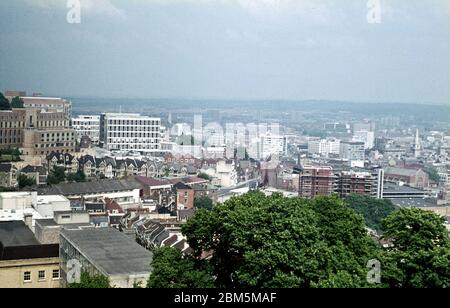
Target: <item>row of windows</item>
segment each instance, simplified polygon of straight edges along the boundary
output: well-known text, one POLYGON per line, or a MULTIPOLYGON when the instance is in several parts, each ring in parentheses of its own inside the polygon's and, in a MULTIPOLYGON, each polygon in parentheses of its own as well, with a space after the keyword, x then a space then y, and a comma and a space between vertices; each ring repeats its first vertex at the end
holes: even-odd
POLYGON ((14 144, 19 143, 17 144, 21 143, 21 139, 19 138, 15 139, 17 138, 0 138, 0 144, 14 144))
MULTIPOLYGON (((39 153, 42 155, 47 155, 53 152, 61 153, 65 153, 74 152, 74 149, 68 149, 66 150, 58 150, 54 151, 56 150, 42 151, 39 153)), ((28 153, 27 154, 28 156, 28 153)))
POLYGON ((54 136, 58 137, 63 136, 69 137, 70 135, 71 137, 75 134, 73 132, 69 132, 61 133, 57 132, 59 133, 51 133, 41 134, 41 138, 48 137, 46 138, 51 137, 56 137, 54 136))
POLYGON ((0 128, 21 128, 25 127, 24 122, 20 121, 2 121, 4 120, 0 121, 0 128))
MULTIPOLYGON (((32 272, 30 271, 25 271, 23 274, 23 282, 27 283, 32 282, 32 272)), ((45 270, 39 270, 37 273, 38 281, 46 281, 47 278, 46 275, 47 274, 45 270)), ((54 280, 59 280, 60 278, 60 270, 58 269, 53 269, 51 274, 51 278, 54 280)))
POLYGON ((131 138, 136 137, 147 137, 156 138, 160 136, 158 133, 113 133, 109 132, 108 137, 116 137, 114 138, 121 137, 127 137, 131 138))
POLYGON ((59 147, 63 146, 66 147, 75 146, 75 143, 67 142, 69 143, 60 143, 42 144, 35 144, 35 148, 44 148, 59 147))
POLYGON ((155 125, 160 125, 160 121, 146 120, 110 120, 109 119, 108 124, 113 125, 155 125))
POLYGON ((130 149, 142 150, 147 149, 157 149, 159 148, 158 145, 136 145, 136 146, 128 144, 115 144, 111 146, 109 146, 109 150, 113 150, 130 149))
POLYGON ((137 126, 139 127, 131 126, 109 126, 108 129, 108 131, 119 132, 134 132, 141 131, 150 132, 154 132, 159 131, 159 127, 155 126, 137 126))
POLYGON ((38 121, 38 127, 55 127, 68 126, 69 121, 60 120, 62 121, 38 121))
POLYGON ((0 136, 5 135, 5 136, 12 135, 20 135, 21 133, 21 131, 19 130, 15 130, 15 129, 13 130, 5 130, 7 131, 0 130, 0 136))

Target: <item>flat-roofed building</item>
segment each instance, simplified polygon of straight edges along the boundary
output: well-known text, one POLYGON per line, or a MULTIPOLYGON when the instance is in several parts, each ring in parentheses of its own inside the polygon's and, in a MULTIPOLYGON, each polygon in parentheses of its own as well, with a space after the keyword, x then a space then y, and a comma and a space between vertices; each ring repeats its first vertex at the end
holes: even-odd
POLYGON ((101 115, 100 122, 100 140, 102 143, 104 148, 111 151, 134 151, 144 153, 153 153, 161 151, 161 119, 152 117, 142 116, 139 114, 123 114, 105 113, 101 115))
POLYGON ((317 196, 327 195, 331 195, 334 191, 335 176, 333 172, 333 168, 329 166, 305 166, 300 168, 299 183, 299 196, 302 197, 313 198, 317 196))
POLYGON ((0 222, 0 288, 56 288, 60 287, 60 273, 58 244, 52 244, 44 245, 38 242, 31 230, 27 227, 23 221, 10 221, 8 222, 0 222))
POLYGON ((61 230, 60 236, 61 279, 63 285, 67 285, 67 261, 75 259, 81 264, 81 271, 86 272, 92 275, 104 275, 109 279, 112 286, 120 288, 131 288, 136 284, 141 283, 145 285, 151 273, 151 264, 153 256, 151 252, 142 247, 129 237, 114 228, 95 228, 91 229, 61 230))
POLYGON ((72 126, 77 132, 77 137, 80 141, 82 136, 88 136, 92 142, 97 143, 99 142, 100 134, 100 116, 92 115, 80 115, 77 117, 72 119, 72 126))

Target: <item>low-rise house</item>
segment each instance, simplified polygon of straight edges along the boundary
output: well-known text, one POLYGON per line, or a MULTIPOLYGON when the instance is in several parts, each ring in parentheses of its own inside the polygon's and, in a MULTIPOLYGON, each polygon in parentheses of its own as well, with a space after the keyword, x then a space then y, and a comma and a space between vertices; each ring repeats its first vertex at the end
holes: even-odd
POLYGON ((135 176, 134 179, 140 184, 141 190, 140 196, 150 199, 160 206, 168 206, 175 202, 175 197, 172 191, 172 183, 167 180, 139 176, 135 176))
POLYGON ((27 166, 20 170, 20 174, 22 174, 26 176, 35 180, 36 181, 36 185, 45 185, 47 181, 47 177, 48 173, 44 166, 35 166, 27 165, 27 166))
POLYGON ((17 169, 13 164, 9 163, 0 163, 0 186, 3 187, 13 187, 17 186, 17 169))
POLYGON ((178 249, 183 252, 186 252, 189 248, 187 243, 186 238, 181 232, 181 222, 165 221, 161 220, 147 219, 137 226, 135 230, 136 232, 136 239, 138 243, 147 249, 151 249, 157 247, 174 247, 178 249))
POLYGON ((195 191, 189 186, 181 182, 177 183, 173 185, 173 190, 176 195, 176 205, 178 210, 191 209, 195 208, 194 207, 195 191))
POLYGON ((108 198, 107 198, 103 201, 105 201, 105 205, 108 219, 108 223, 110 227, 119 228, 121 220, 125 214, 125 213, 121 206, 115 201, 108 198))
POLYGON ((46 156, 47 166, 47 170, 53 170, 55 166, 56 167, 61 167, 65 169, 65 172, 69 174, 77 172, 79 168, 79 163, 77 158, 69 153, 65 153, 51 152, 50 154, 46 156))

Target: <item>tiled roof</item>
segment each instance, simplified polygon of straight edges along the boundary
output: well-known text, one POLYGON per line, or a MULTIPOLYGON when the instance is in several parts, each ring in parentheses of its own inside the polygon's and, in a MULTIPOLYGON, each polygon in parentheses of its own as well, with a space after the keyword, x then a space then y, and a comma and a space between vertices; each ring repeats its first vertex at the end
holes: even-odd
POLYGON ((134 176, 135 180, 144 185, 152 187, 159 186, 164 186, 171 185, 171 182, 166 180, 140 176, 134 176))

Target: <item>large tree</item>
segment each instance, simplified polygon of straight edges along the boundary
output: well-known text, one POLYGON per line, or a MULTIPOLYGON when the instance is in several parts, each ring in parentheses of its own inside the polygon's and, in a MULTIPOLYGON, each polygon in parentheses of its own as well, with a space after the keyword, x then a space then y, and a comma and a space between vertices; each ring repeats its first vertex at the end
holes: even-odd
POLYGON ((195 198, 194 203, 194 207, 197 209, 203 209, 212 210, 213 206, 214 206, 213 201, 212 199, 206 196, 199 196, 195 198))
POLYGON ((216 286, 221 287, 318 287, 331 285, 338 286, 366 286, 366 262, 377 256, 379 252, 374 244, 367 235, 363 218, 350 209, 341 201, 334 197, 325 197, 312 200, 297 198, 286 198, 278 194, 267 197, 263 193, 254 192, 243 196, 231 199, 221 205, 214 207, 212 211, 200 210, 183 226, 183 232, 187 237, 195 257, 199 257, 206 251, 212 252, 211 265, 213 266, 216 286))
POLYGON ((65 181, 66 179, 65 170, 63 167, 55 166, 54 166, 52 171, 50 173, 47 178, 47 184, 52 185, 58 184, 65 181))
POLYGON ((36 181, 35 179, 24 174, 20 174, 18 177, 18 184, 20 188, 29 187, 36 185, 36 181))
POLYGON ((181 252, 178 249, 170 247, 164 247, 153 250, 153 260, 152 264, 153 270, 147 284, 147 288, 209 288, 214 286, 213 277, 207 264, 205 261, 197 260, 189 256, 183 256, 181 252))
POLYGON ((67 175, 67 181, 70 182, 86 182, 86 176, 84 172, 85 171, 79 170, 75 173, 67 175))
POLYGON ((11 106, 8 100, 3 94, 3 93, 0 92, 0 110, 11 110, 11 106))
POLYGON ((363 215, 367 226, 377 231, 381 231, 382 227, 382 221, 390 214, 397 209, 395 205, 389 200, 385 199, 376 199, 372 197, 368 196, 364 196, 353 194, 349 196, 345 200, 349 207, 358 213, 363 215))
POLYGON ((90 274, 86 272, 81 272, 80 282, 70 284, 66 287, 71 288, 77 288, 82 289, 80 288, 102 289, 111 288, 110 282, 109 278, 103 275, 90 275, 90 274))
POLYGON ((11 102, 11 107, 14 108, 24 108, 24 103, 22 99, 19 97, 17 96, 13 98, 11 102))
POLYGON ((389 287, 413 288, 442 287, 450 287, 450 242, 448 233, 444 226, 444 218, 437 215, 431 212, 412 208, 414 209, 403 209, 390 215, 383 223, 385 233, 384 237, 391 242, 391 245, 383 255, 382 268, 382 282, 389 287))

